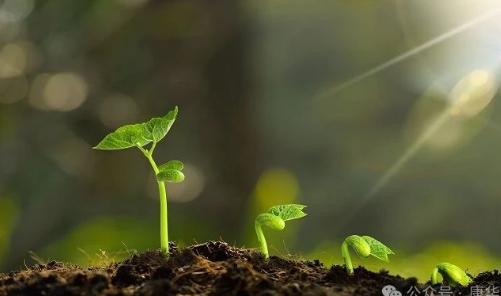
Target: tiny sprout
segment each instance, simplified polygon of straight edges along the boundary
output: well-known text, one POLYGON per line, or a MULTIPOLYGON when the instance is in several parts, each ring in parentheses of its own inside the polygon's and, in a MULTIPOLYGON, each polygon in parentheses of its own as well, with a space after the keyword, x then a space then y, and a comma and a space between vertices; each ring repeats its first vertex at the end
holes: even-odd
POLYGON ((431 283, 434 285, 439 283, 439 273, 442 277, 444 282, 453 287, 455 287, 458 285, 466 287, 473 281, 462 269, 457 266, 446 262, 444 262, 437 265, 434 269, 431 276, 431 283))
POLYGON ((351 276, 354 272, 354 271, 349 252, 349 247, 352 247, 360 258, 366 258, 371 255, 385 262, 389 262, 388 255, 394 254, 394 252, 383 244, 377 240, 369 236, 365 236, 351 235, 345 239, 342 245, 342 255, 348 272, 351 276))
POLYGON ((285 221, 301 218, 308 215, 302 211, 306 206, 297 204, 288 204, 286 205, 279 205, 271 207, 267 212, 262 214, 258 215, 255 221, 255 230, 260 244, 260 248, 263 255, 268 259, 269 257, 268 249, 266 241, 261 226, 266 225, 271 228, 277 230, 281 230, 285 228, 285 221))
POLYGON ((119 150, 134 147, 138 148, 148 160, 157 178, 160 200, 160 228, 161 248, 165 253, 169 253, 168 246, 168 227, 167 196, 165 182, 170 182, 177 183, 184 180, 184 174, 181 172, 183 168, 183 163, 177 160, 172 160, 158 167, 153 158, 153 153, 158 142, 165 137, 174 123, 179 109, 175 107, 176 108, 163 117, 154 118, 144 123, 123 126, 119 128, 114 132, 107 135, 94 149, 101 150, 119 150), (151 143, 150 149, 143 148, 151 143))

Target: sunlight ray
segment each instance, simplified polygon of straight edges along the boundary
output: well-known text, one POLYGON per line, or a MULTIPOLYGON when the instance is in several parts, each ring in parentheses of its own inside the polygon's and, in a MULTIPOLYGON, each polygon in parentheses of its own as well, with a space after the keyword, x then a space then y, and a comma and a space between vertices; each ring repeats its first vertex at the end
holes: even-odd
POLYGON ((451 113, 448 109, 439 116, 433 122, 421 135, 404 153, 383 175, 376 183, 371 189, 367 195, 362 199, 360 206, 364 204, 380 191, 403 167, 420 149, 450 117, 451 113))
POLYGON ((378 194, 383 187, 405 166, 412 157, 416 155, 423 146, 447 121, 452 116, 449 107, 444 112, 440 114, 424 132, 420 136, 384 174, 379 179, 366 195, 359 201, 347 215, 344 215, 344 220, 339 223, 338 226, 340 228, 344 227, 359 211, 362 208, 377 194, 378 194))
MULTIPOLYGON (((448 103, 445 109, 441 110, 435 117, 430 119, 429 124, 419 135, 419 136, 390 167, 386 170, 369 191, 354 207, 337 226, 341 228, 348 222, 371 200, 390 182, 411 159, 417 154, 424 145, 429 143, 442 127, 450 123, 453 117, 457 119, 468 120, 478 116, 491 102, 497 92, 498 88, 493 72, 487 69, 476 69, 459 80, 447 96, 444 92, 444 97, 448 103)), ((486 119, 486 125, 497 130, 501 130, 501 127, 486 119)))
POLYGON ((330 97, 330 96, 342 91, 351 86, 390 67, 415 55, 454 36, 484 22, 489 20, 501 12, 501 8, 499 8, 485 13, 457 27, 434 38, 410 50, 387 61, 336 86, 322 93, 313 99, 315 101, 321 100, 330 97))

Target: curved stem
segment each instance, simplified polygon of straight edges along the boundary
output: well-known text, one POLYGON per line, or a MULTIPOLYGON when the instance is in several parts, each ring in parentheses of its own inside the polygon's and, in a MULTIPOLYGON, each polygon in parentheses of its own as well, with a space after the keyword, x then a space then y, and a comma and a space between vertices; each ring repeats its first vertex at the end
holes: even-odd
POLYGON ((262 230, 262 226, 260 222, 256 220, 255 223, 255 230, 260 244, 260 248, 261 252, 265 257, 267 260, 269 257, 269 256, 267 244, 264 234, 262 230))
MULTIPOLYGON (((158 185, 159 192, 160 206, 160 231, 161 249, 164 253, 169 254, 168 235, 168 211, 167 194, 166 189, 165 182, 161 181, 157 181, 158 185)), ((146 150, 138 144, 136 146, 140 149, 148 160, 155 173, 155 177, 159 172, 159 170, 153 158, 152 154, 155 147, 155 144, 152 145, 150 151, 146 150)))
POLYGON ((266 225, 271 228, 277 230, 283 230, 285 226, 285 221, 281 218, 270 213, 263 213, 258 215, 255 221, 255 228, 262 254, 264 255, 267 260, 269 257, 268 249, 266 241, 262 229, 262 225, 266 225))
POLYGON ((344 260, 348 274, 353 275, 354 273, 354 271, 351 259, 349 252, 348 244, 346 240, 345 240, 342 245, 342 256, 344 260))
POLYGON ((432 285, 438 284, 439 282, 439 271, 438 267, 435 267, 433 270, 431 277, 431 281, 432 285))

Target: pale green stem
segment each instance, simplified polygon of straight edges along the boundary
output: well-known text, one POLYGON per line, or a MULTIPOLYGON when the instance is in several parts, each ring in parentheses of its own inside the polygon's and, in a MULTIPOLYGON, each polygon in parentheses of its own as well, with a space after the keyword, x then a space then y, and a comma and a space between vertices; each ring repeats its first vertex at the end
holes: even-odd
POLYGON ((348 272, 348 274, 353 275, 354 273, 354 271, 351 259, 349 252, 349 247, 347 241, 345 240, 342 245, 342 256, 348 272))
MULTIPOLYGON (((161 181, 157 181, 158 185, 160 202, 160 233, 161 247, 162 251, 167 254, 169 253, 168 236, 168 211, 167 194, 165 184, 165 182, 161 181)), ((150 151, 145 149, 138 143, 136 146, 141 150, 150 163, 155 173, 155 177, 159 172, 159 170, 152 156, 154 150, 156 145, 157 144, 153 143, 150 151)))
POLYGON ((255 223, 255 228, 258 239, 260 246, 261 251, 267 260, 269 257, 268 249, 266 240, 262 230, 262 225, 266 225, 271 228, 276 230, 280 230, 284 229, 285 225, 285 221, 279 217, 269 213, 262 213, 256 218, 255 223))
POLYGON ((264 234, 262 230, 262 224, 256 220, 255 223, 255 229, 260 245, 261 252, 265 257, 267 260, 269 257, 269 256, 267 244, 264 234))
POLYGON ((149 150, 149 154, 152 155, 153 155, 153 153, 156 147, 156 142, 153 142, 151 148, 149 150))
POLYGON ((342 254, 346 267, 347 271, 349 275, 353 275, 354 271, 351 259, 349 252, 349 248, 352 247, 356 253, 360 258, 364 258, 368 257, 371 253, 371 248, 369 244, 361 237, 357 235, 351 235, 345 239, 342 245, 342 254))
POLYGON ((434 285, 438 283, 439 283, 439 271, 438 267, 435 267, 433 270, 431 277, 431 281, 432 285, 434 285))

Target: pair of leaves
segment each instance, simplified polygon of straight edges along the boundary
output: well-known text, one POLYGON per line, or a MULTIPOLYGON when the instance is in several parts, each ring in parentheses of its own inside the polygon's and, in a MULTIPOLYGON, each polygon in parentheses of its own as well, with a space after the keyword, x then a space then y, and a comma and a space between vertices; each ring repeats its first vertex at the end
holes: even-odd
POLYGON ((306 206, 305 205, 295 204, 288 204, 286 205, 279 205, 271 207, 267 212, 281 218, 282 220, 286 221, 294 219, 298 219, 306 216, 307 214, 302 211, 306 206))
POLYGON ((157 180, 160 181, 172 182, 173 183, 178 183, 183 181, 185 177, 184 175, 181 171, 183 170, 184 166, 182 162, 178 160, 172 160, 162 165, 157 169, 159 169, 159 173, 157 175, 157 180))
POLYGON ((179 108, 175 107, 176 108, 163 117, 154 118, 147 122, 138 124, 128 125, 119 128, 114 132, 107 135, 94 149, 105 150, 117 150, 126 149, 137 145, 144 146, 152 142, 157 143, 165 137, 175 121, 179 108))

